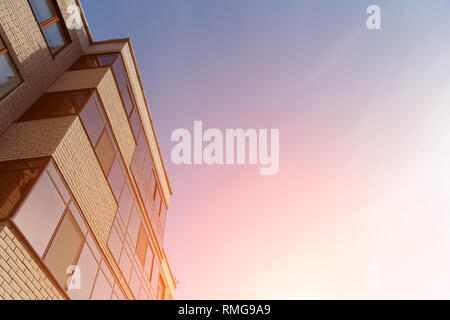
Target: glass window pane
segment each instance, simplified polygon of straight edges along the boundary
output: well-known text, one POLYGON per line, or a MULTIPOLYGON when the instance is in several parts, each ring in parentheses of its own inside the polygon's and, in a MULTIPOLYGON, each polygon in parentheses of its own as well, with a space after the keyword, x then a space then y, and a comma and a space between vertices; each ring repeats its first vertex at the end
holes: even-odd
POLYGON ((120 56, 113 66, 113 69, 119 89, 121 93, 128 83, 127 75, 123 63, 122 57, 120 56))
POLYGON ((139 208, 135 205, 133 208, 132 213, 128 227, 127 231, 129 236, 132 243, 131 244, 132 248, 135 248, 137 243, 137 239, 139 234, 139 230, 141 225, 141 212, 139 208))
POLYGON ((85 244, 82 251, 79 259, 76 264, 80 268, 81 276, 81 285, 79 290, 69 290, 68 293, 69 297, 74 300, 85 300, 89 299, 95 279, 99 267, 96 261, 87 244, 85 244))
POLYGON ((91 299, 92 300, 110 300, 112 292, 112 288, 109 284, 105 276, 102 271, 98 272, 98 273, 94 288, 92 292, 91 299))
POLYGON ((135 269, 133 268, 131 277, 129 283, 130 288, 133 293, 135 297, 139 297, 140 281, 139 276, 135 269))
POLYGON ((128 87, 128 86, 122 90, 121 94, 124 102, 124 106, 127 114, 129 116, 134 107, 132 101, 128 87))
POLYGON ((72 200, 69 207, 70 207, 71 212, 82 232, 84 236, 86 236, 88 231, 86 224, 82 217, 80 210, 73 200, 72 200))
POLYGON ((97 59, 97 56, 83 56, 69 69, 72 70, 79 70, 84 69, 95 68, 100 66, 97 59))
POLYGON ((109 183, 116 199, 116 200, 120 198, 120 193, 121 195, 122 188, 124 181, 124 176, 122 172, 121 167, 119 163, 120 159, 117 156, 112 167, 109 175, 108 178, 109 183))
POLYGON ((148 237, 144 227, 142 223, 140 227, 136 248, 136 251, 140 261, 141 261, 143 267, 145 264, 147 251, 148 243, 148 237))
POLYGON ((96 101, 93 96, 88 102, 80 114, 82 122, 86 129, 88 135, 94 147, 96 146, 100 136, 104 130, 104 123, 98 109, 96 101))
POLYGON ((99 55, 99 58, 102 66, 108 66, 112 65, 116 58, 117 58, 118 54, 106 54, 104 55, 99 55))
POLYGON ((133 195, 128 184, 129 183, 125 183, 123 187, 122 193, 119 202, 120 213, 125 224, 126 225, 128 225, 129 218, 134 199, 133 195))
POLYGON ((26 121, 66 115, 75 114, 85 105, 89 91, 78 91, 76 92, 52 94, 45 94, 34 103, 18 121, 26 121))
POLYGON ((108 241, 108 246, 116 261, 119 261, 120 254, 122 250, 122 241, 120 240, 119 233, 117 232, 115 227, 114 226, 111 230, 110 235, 108 241))
POLYGON ((33 247, 40 257, 43 255, 59 221, 64 211, 66 206, 57 191, 50 178, 47 174, 43 174, 34 187, 32 191, 23 204, 13 219, 15 223, 33 247))
POLYGON ((0 56, 0 98, 4 96, 10 92, 18 86, 22 81, 22 80, 12 60, 8 53, 6 53, 0 56))
POLYGON ((84 238, 81 231, 69 210, 64 217, 46 254, 44 260, 45 263, 61 287, 67 290, 66 282, 68 278, 67 269, 70 265, 75 265, 81 252, 82 247, 84 242, 84 238))
POLYGON ((64 200, 67 205, 71 199, 71 196, 64 183, 60 175, 57 170, 53 164, 54 163, 50 163, 47 169, 47 171, 55 184, 55 185, 61 196, 64 200))
POLYGON ((134 109, 130 118, 130 122, 134 136, 135 136, 136 140, 138 140, 142 131, 142 129, 139 117, 137 108, 134 108, 134 109))
POLYGON ((114 161, 116 152, 115 153, 114 147, 109 136, 109 135, 106 130, 105 130, 100 139, 97 145, 96 149, 96 153, 97 155, 102 168, 103 169, 106 176, 108 176, 114 161))
POLYGON ((123 276, 125 277, 126 281, 129 281, 130 276, 132 267, 132 262, 125 250, 122 250, 122 252, 119 263, 119 267, 122 272, 123 276))
POLYGON ((67 38, 66 37, 62 26, 60 22, 59 21, 50 25, 44 29, 42 30, 44 34, 44 36, 52 53, 54 54, 56 53, 64 47, 67 42, 67 38))
POLYGON ((7 218, 12 212, 12 211, 23 198, 26 194, 31 186, 42 170, 37 168, 35 169, 29 169, 24 166, 22 168, 23 162, 14 162, 14 164, 4 163, 0 165, 0 187, 0 218, 7 218), (13 165, 18 164, 17 168, 13 165))
POLYGON ((29 0, 30 4, 37 19, 39 23, 46 21, 54 16, 55 16, 52 5, 51 6, 50 0, 29 0))
POLYGON ((149 245, 147 248, 146 261, 145 259, 144 269, 146 273, 148 281, 150 278, 153 265, 154 255, 152 250, 149 245))

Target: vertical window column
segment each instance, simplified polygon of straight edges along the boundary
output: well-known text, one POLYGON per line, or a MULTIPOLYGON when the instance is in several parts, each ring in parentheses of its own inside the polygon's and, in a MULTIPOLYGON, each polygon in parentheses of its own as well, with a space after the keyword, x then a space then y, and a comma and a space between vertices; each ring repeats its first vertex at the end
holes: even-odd
POLYGON ((30 5, 38 23, 42 31, 43 35, 52 54, 55 55, 59 52, 71 41, 67 30, 58 8, 55 0, 29 0, 30 5))

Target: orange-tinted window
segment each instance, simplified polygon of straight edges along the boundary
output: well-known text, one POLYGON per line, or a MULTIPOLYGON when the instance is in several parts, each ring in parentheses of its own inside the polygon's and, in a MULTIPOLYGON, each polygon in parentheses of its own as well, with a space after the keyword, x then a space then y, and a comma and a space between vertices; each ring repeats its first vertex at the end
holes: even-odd
POLYGON ((45 263, 56 279, 62 288, 66 289, 66 282, 69 275, 67 272, 67 268, 76 263, 81 252, 82 247, 84 243, 84 237, 70 211, 67 211, 52 241, 44 258, 45 263))
POLYGON ((102 135, 97 145, 96 149, 96 153, 98 157, 99 161, 106 176, 108 176, 114 161, 116 152, 115 152, 113 144, 111 140, 107 131, 108 130, 105 130, 102 135))
POLYGON ((4 219, 8 217, 19 204, 30 189, 36 179, 42 171, 45 164, 49 160, 21 160, 19 161, 6 162, 0 163, 0 181, 3 181, 0 185, 0 219, 4 219))
POLYGON ((81 110, 86 103, 90 94, 90 90, 83 90, 79 91, 45 94, 38 99, 24 114, 18 121, 26 121, 40 119, 76 114, 81 111, 81 110))
POLYGON ((145 229, 143 225, 144 224, 141 224, 138 238, 136 247, 136 251, 140 261, 141 261, 143 267, 145 264, 147 251, 148 245, 148 237, 145 229))

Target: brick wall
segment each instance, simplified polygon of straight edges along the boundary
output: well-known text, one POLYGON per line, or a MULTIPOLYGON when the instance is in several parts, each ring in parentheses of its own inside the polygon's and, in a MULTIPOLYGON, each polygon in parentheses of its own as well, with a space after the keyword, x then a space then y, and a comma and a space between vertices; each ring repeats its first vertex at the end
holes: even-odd
POLYGON ((14 123, 0 138, 0 161, 4 161, 42 157, 51 155, 55 150, 76 117, 77 116, 68 116, 64 117, 14 123))
POLYGON ((44 272, 38 259, 31 254, 29 248, 19 233, 8 224, 0 225, 0 300, 37 300, 47 300, 45 299, 57 300, 66 299, 65 295, 60 292, 49 275, 44 272))
MULTIPOLYGON (((0 34, 7 45, 11 55, 15 61, 17 66, 25 81, 14 91, 4 99, 0 101, 0 136, 18 118, 24 113, 29 106, 66 70, 78 59, 84 49, 88 48, 89 42, 85 30, 69 30, 72 43, 68 46, 53 59, 27 0, 1 0, 0 5, 0 34)), ((63 17, 68 18, 66 11, 69 5, 75 4, 75 0, 58 0, 63 17)))
POLYGON ((71 127, 53 155, 54 159, 87 220, 106 258, 110 264, 124 290, 129 299, 133 296, 114 259, 108 247, 108 241, 109 235, 117 209, 117 205, 111 190, 94 153, 87 136, 82 127, 81 120, 77 118, 71 127))

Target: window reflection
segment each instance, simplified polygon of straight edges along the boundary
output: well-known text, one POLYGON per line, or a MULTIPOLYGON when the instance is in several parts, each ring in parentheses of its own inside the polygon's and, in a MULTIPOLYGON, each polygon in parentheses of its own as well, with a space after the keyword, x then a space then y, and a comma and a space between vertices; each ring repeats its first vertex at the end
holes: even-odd
POLYGON ((8 217, 12 214, 14 209, 18 206, 23 198, 28 192, 42 171, 45 164, 48 160, 39 159, 41 160, 30 161, 20 160, 0 163, 0 181, 3 181, 0 185, 0 218, 4 219, 8 217))
POLYGON ((71 41, 67 30, 60 13, 58 7, 56 0, 29 0, 31 8, 38 22, 48 46, 52 54, 55 55, 71 41))
POLYGON ((102 118, 100 114, 98 103, 96 98, 97 94, 95 94, 88 102, 80 114, 81 119, 88 135, 93 145, 96 146, 99 139, 104 130, 105 126, 102 118))
POLYGON ((0 98, 2 98, 12 91, 21 83, 22 83, 22 79, 8 52, 6 49, 0 49, 0 98))
POLYGON ((68 267, 76 263, 84 242, 84 237, 70 211, 67 211, 52 241, 44 258, 45 263, 61 287, 67 290, 66 283, 69 275, 66 273, 68 267))
POLYGON ((45 94, 38 99, 24 114, 18 121, 26 121, 49 118, 53 117, 77 114, 77 112, 80 112, 87 101, 93 90, 81 90, 77 91, 45 94))
POLYGON ((58 192, 49 175, 45 173, 39 179, 31 192, 25 200, 21 207, 13 218, 15 224, 28 240, 39 256, 43 255, 60 219, 65 211, 66 205, 58 192))

